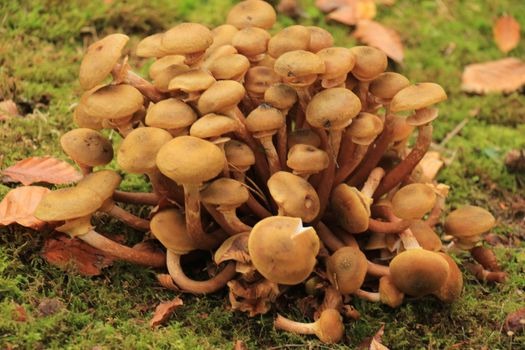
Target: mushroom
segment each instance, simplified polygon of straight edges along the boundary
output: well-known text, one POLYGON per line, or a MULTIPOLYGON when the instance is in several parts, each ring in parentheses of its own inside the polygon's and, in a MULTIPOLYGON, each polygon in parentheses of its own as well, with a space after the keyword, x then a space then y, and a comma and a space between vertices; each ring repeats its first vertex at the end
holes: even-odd
POLYGON ((290 149, 296 145, 299 144, 309 145, 317 148, 321 147, 321 140, 318 134, 316 134, 312 129, 306 128, 304 129, 296 129, 291 132, 288 137, 288 148, 290 149))
POLYGON ((274 322, 274 328, 283 330, 297 334, 315 334, 323 343, 338 343, 344 335, 344 325, 340 312, 334 309, 326 309, 321 314, 318 320, 312 323, 305 323, 293 321, 282 316, 278 315, 274 322))
POLYGON ((212 64, 217 60, 223 57, 237 54, 238 52, 236 48, 229 44, 227 44, 219 47, 218 47, 205 58, 199 65, 201 69, 205 70, 209 70, 212 64))
POLYGON ((343 294, 351 294, 357 291, 362 286, 367 272, 368 262, 363 252, 357 247, 351 247, 348 246, 337 249, 326 261, 326 269, 327 277, 334 287, 343 294))
MULTIPOLYGON (((103 127, 101 119, 94 117, 90 115, 85 112, 85 108, 81 97, 81 100, 74 110, 73 119, 77 125, 81 128, 88 128, 93 130, 100 131, 103 127)), ((87 94, 85 92, 83 96, 87 94)))
POLYGON ((193 69, 175 76, 169 81, 168 89, 172 96, 180 99, 185 102, 190 102, 197 101, 203 92, 206 90, 216 82, 215 78, 207 71, 199 69, 193 69))
POLYGON ((404 111, 415 110, 415 113, 407 118, 408 123, 415 126, 420 126, 428 123, 437 117, 437 110, 428 107, 448 99, 446 93, 440 85, 435 83, 419 83, 417 84, 408 86, 402 89, 392 98, 390 106, 392 112, 400 112, 404 111))
POLYGON ((316 257, 319 251, 320 245, 319 239, 315 230, 311 227, 303 227, 301 219, 292 217, 278 216, 273 216, 261 220, 254 226, 250 234, 248 244, 249 254, 255 267, 259 273, 267 279, 273 282, 281 284, 290 285, 298 284, 306 280, 313 270, 316 263, 316 257))
POLYGON ((185 63, 188 65, 195 65, 203 56, 205 51, 213 43, 213 38, 209 29, 202 25, 197 23, 181 23, 165 32, 161 40, 161 48, 170 54, 184 55, 186 58, 185 63))
POLYGON ((213 41, 206 51, 204 55, 204 61, 208 58, 218 49, 223 46, 227 46, 231 44, 234 36, 239 30, 234 26, 230 24, 222 24, 212 29, 211 32, 213 39, 213 41))
POLYGON ((446 233, 453 236, 456 240, 456 244, 463 249, 471 249, 481 240, 481 235, 487 232, 495 226, 495 217, 489 212, 481 207, 466 205, 456 209, 448 214, 445 221, 444 228, 446 233))
POLYGON ((300 25, 293 25, 284 28, 274 35, 268 42, 268 54, 272 57, 277 59, 288 52, 299 50, 304 51, 308 49, 310 42, 310 31, 307 27, 300 25))
POLYGON ((300 144, 296 144, 289 150, 287 158, 287 166, 293 170, 293 174, 300 176, 307 180, 310 175, 319 173, 328 167, 329 161, 329 157, 326 152, 311 145, 300 144))
POLYGON ((393 213, 398 217, 402 219, 415 220, 420 219, 433 208, 436 200, 436 195, 431 187, 425 184, 415 183, 403 187, 396 192, 392 198, 392 205, 393 213))
POLYGON ((310 30, 310 40, 308 48, 308 51, 315 53, 323 49, 328 48, 333 46, 334 39, 331 33, 324 29, 320 27, 314 26, 310 26, 306 27, 310 30))
POLYGON ((168 94, 170 90, 169 85, 172 80, 179 75, 189 72, 192 69, 188 65, 184 64, 173 64, 162 68, 163 67, 159 68, 159 72, 155 74, 155 78, 153 78, 153 84, 157 90, 162 92, 168 94))
POLYGON ((367 46, 355 46, 349 50, 355 55, 355 64, 352 70, 353 76, 359 80, 358 87, 358 95, 363 107, 363 111, 367 111, 368 105, 368 93, 370 82, 377 78, 387 68, 388 62, 386 54, 382 51, 373 47, 367 46))
POLYGON ((276 21, 276 15, 275 11, 271 5, 264 1, 258 0, 246 0, 240 2, 231 8, 227 16, 226 22, 234 26, 239 29, 250 27, 260 27, 258 28, 268 29, 272 27, 276 21))
POLYGON ((463 287, 463 279, 461 271, 454 260, 448 255, 444 253, 437 253, 446 260, 449 266, 449 274, 446 282, 440 289, 433 293, 436 297, 442 301, 449 303, 456 301, 460 297, 463 287))
POLYGON ((138 43, 136 48, 135 53, 138 57, 150 58, 151 57, 161 57, 166 56, 167 52, 162 49, 162 45, 161 43, 164 33, 157 33, 148 36, 144 38, 138 43))
POLYGON ((239 53, 245 56, 250 62, 255 63, 261 61, 264 57, 267 51, 268 43, 271 37, 267 31, 261 28, 255 27, 247 27, 237 32, 232 39, 232 45, 237 49, 239 53))
POLYGON ((108 164, 113 159, 113 150, 111 142, 98 132, 97 131, 85 128, 80 128, 69 131, 60 137, 60 143, 64 151, 80 168, 83 174, 85 175, 89 174, 94 166, 99 166, 108 164))
POLYGON ((378 292, 370 292, 359 289, 353 293, 358 297, 373 302, 380 302, 389 306, 393 308, 399 307, 402 303, 404 298, 404 293, 399 290, 395 285, 392 280, 390 276, 382 276, 379 281, 379 288, 378 292))
POLYGON ((345 84, 348 73, 351 71, 355 64, 355 58, 353 54, 349 49, 341 47, 330 47, 321 50, 316 53, 324 62, 325 68, 324 73, 320 75, 321 81, 321 87, 326 88, 341 87, 345 88, 345 84))
POLYGON ((209 68, 212 75, 218 80, 232 80, 243 83, 244 78, 246 73, 250 67, 250 63, 246 57, 240 54, 232 54, 230 55, 226 55, 216 59, 210 64, 209 68))
POLYGON ((163 100, 155 104, 151 103, 148 108, 145 120, 146 125, 152 127, 165 129, 167 131, 174 137, 188 134, 188 129, 197 119, 197 115, 189 105, 175 98, 168 98, 170 99, 163 100))
POLYGON ((439 237, 436 233, 425 221, 421 220, 413 220, 409 227, 413 234, 416 239, 423 249, 434 251, 440 251, 442 247, 442 243, 439 237))
POLYGON ((370 83, 369 87, 369 91, 372 96, 373 102, 381 104, 385 107, 386 111, 385 112, 386 115, 390 113, 390 103, 393 97, 401 90, 406 87, 410 85, 409 80, 404 76, 398 73, 392 72, 384 72, 378 76, 370 83))
POLYGON ((248 95, 252 105, 257 106, 264 102, 264 95, 266 90, 271 86, 275 84, 280 82, 280 77, 275 73, 273 69, 263 66, 257 66, 249 69, 245 77, 244 86, 248 95))

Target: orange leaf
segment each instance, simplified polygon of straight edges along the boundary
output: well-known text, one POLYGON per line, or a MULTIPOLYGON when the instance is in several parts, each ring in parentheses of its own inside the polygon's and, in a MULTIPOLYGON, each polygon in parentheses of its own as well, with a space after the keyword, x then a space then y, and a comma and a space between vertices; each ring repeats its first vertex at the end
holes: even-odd
POLYGON ((518 89, 525 84, 525 62, 515 58, 507 58, 499 60, 477 64, 473 64, 466 66, 462 76, 462 91, 482 94, 492 92, 500 92, 509 93, 518 89))
POLYGON ((45 224, 45 222, 39 220, 33 216, 34 211, 44 195, 51 191, 45 187, 35 186, 23 186, 11 190, 3 199, 0 203, 0 225, 8 225, 16 222, 17 223, 23 226, 35 229, 41 229, 45 224))
POLYGON ((83 176, 75 170, 76 169, 67 162, 48 156, 46 157, 33 157, 27 158, 0 172, 8 177, 15 182, 20 182, 25 185, 28 185, 37 182, 45 182, 55 184, 65 184, 79 181, 83 176))
POLYGON ((8 119, 15 116, 19 115, 19 112, 17 107, 15 103, 11 100, 0 101, 0 121, 8 119))
POLYGON ((330 12, 344 6, 347 6, 351 4, 357 0, 316 0, 315 5, 317 8, 324 12, 330 12))
POLYGON ((389 57, 393 60, 399 63, 402 63, 404 58, 404 49, 399 35, 395 30, 385 27, 377 22, 369 20, 362 20, 357 23, 356 31, 353 34, 354 37, 365 44, 375 47, 383 51, 389 57))
POLYGON ((76 238, 72 239, 63 234, 57 234, 45 240, 44 248, 41 255, 48 263, 61 269, 67 269, 73 267, 79 274, 87 276, 96 276, 101 274, 101 269, 112 264, 114 258, 93 247, 81 240, 76 238))
POLYGON ((350 26, 355 25, 358 21, 363 20, 368 20, 374 18, 376 14, 376 6, 374 1, 370 0, 353 0, 355 1, 350 1, 345 5, 336 9, 328 15, 327 14, 327 19, 336 21, 350 26))
POLYGON ((520 25, 512 16, 506 15, 497 19, 493 27, 493 33, 494 39, 498 47, 502 52, 506 53, 510 51, 515 48, 518 44, 520 39, 520 25))
POLYGON ((150 327, 156 327, 160 325, 167 320, 170 315, 180 306, 183 305, 183 300, 177 297, 170 301, 160 303, 156 308, 153 317, 150 321, 150 327))

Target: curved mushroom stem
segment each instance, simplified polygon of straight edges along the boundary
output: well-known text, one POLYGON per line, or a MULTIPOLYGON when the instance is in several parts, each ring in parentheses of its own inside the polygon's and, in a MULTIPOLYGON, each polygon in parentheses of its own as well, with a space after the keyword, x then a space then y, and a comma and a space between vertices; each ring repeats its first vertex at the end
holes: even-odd
POLYGON ((89 175, 93 171, 93 167, 92 166, 88 166, 86 165, 75 161, 78 166, 80 169, 82 174, 85 176, 89 175))
POLYGON ((506 281, 507 275, 505 272, 497 271, 489 271, 485 269, 479 264, 472 264, 468 263, 464 265, 478 280, 491 282, 502 283, 506 281))
POLYGON ((259 136, 254 136, 258 139, 262 146, 266 155, 267 160, 269 165, 270 175, 272 175, 277 172, 281 170, 281 163, 276 149, 273 143, 272 136, 266 134, 259 136))
POLYGON ((373 302, 381 302, 380 293, 378 292, 370 292, 360 289, 359 289, 353 293, 356 296, 362 299, 364 299, 373 302))
POLYGON ((92 246, 112 256, 125 261, 141 265, 155 267, 163 267, 166 263, 166 257, 164 253, 160 252, 153 252, 134 249, 120 244, 112 240, 107 238, 93 230, 89 230, 86 234, 76 236, 92 246))
POLYGON ((198 249, 210 249, 218 243, 214 237, 205 233, 202 226, 200 211, 200 194, 199 189, 200 185, 192 184, 184 184, 185 202, 185 210, 186 224, 188 233, 195 243, 198 249))
POLYGON ((371 218, 370 217, 368 229, 373 232, 377 233, 388 234, 397 234, 407 229, 410 225, 410 220, 403 220, 394 222, 386 221, 388 222, 381 221, 371 218))
POLYGON ((149 231, 150 227, 150 223, 149 220, 146 220, 134 215, 123 209, 117 206, 113 200, 111 200, 101 208, 101 211, 105 212, 111 216, 117 219, 127 225, 136 229, 144 231, 149 231))
POLYGON ((230 261, 223 270, 213 277, 205 281, 199 281, 193 280, 186 276, 181 266, 180 261, 181 256, 169 250, 168 249, 166 260, 168 271, 176 285, 184 291, 196 294, 206 294, 215 292, 226 286, 227 283, 234 278, 236 274, 235 267, 235 262, 230 261))
POLYGON ((374 198, 379 198, 384 194, 388 192, 396 186, 413 171, 415 167, 421 160, 425 154, 427 152, 432 140, 432 133, 433 129, 431 124, 429 124, 418 127, 418 137, 415 145, 408 156, 404 159, 384 177, 375 194, 374 193, 374 198))
POLYGON ((128 192, 116 190, 113 195, 113 199, 118 202, 123 202, 128 203, 135 204, 158 205, 160 198, 156 193, 140 192, 128 192))
POLYGON ((477 246, 469 250, 472 257, 486 269, 496 272, 501 271, 501 268, 494 253, 491 249, 480 246, 477 246))
POLYGON ((441 214, 445 207, 445 197, 439 194, 437 194, 437 198, 434 206, 429 214, 427 219, 426 222, 431 228, 437 225, 439 222, 441 214))
MULTIPOLYGON (((399 235, 404 247, 406 250, 413 249, 422 249, 416 238, 410 228, 406 228, 406 229, 400 232, 399 235)), ((385 207, 383 211, 386 217, 390 222, 397 223, 403 222, 403 220, 397 217, 392 211, 391 207, 385 207)))
MULTIPOLYGON (((255 215, 261 219, 268 217, 272 215, 268 210, 255 199, 250 190, 248 201, 245 203, 255 215)), ((245 177, 245 172, 237 171, 232 171, 233 178, 242 183, 245 183, 246 175, 245 177)))
POLYGON ((319 237, 329 250, 335 251, 346 246, 322 221, 318 221, 320 222, 316 226, 316 231, 319 237))
POLYGON ((293 321, 278 314, 274 322, 274 328, 290 332, 297 334, 316 334, 316 328, 315 330, 316 322, 310 323, 305 323, 293 321))
POLYGON ((390 271, 389 267, 368 261, 367 272, 370 275, 377 277, 381 277, 383 276, 390 275, 390 271))
POLYGON ((236 234, 248 231, 251 231, 251 227, 245 224, 236 216, 235 212, 234 210, 233 215, 236 219, 226 216, 231 214, 225 214, 225 212, 219 210, 213 206, 209 204, 204 204, 204 206, 208 212, 225 232, 232 236, 236 234))
POLYGON ((338 163, 340 166, 336 173, 334 181, 333 186, 334 187, 343 182, 354 171, 361 162, 367 153, 369 146, 362 145, 358 145, 350 141, 350 145, 346 147, 344 140, 341 149, 342 155, 340 152, 338 163))
POLYGON ((225 219, 232 228, 238 233, 249 231, 251 231, 252 227, 247 225, 239 219, 234 208, 231 210, 218 210, 221 212, 225 219))
POLYGON ((151 101, 156 103, 164 99, 165 95, 157 90, 154 85, 149 82, 135 73, 130 69, 129 65, 125 64, 116 64, 112 71, 113 78, 118 77, 117 80, 121 80, 126 83, 136 88, 145 96, 151 101))
POLYGON ((372 170, 361 190, 362 194, 367 197, 372 198, 374 193, 376 190, 385 174, 385 172, 381 167, 377 167, 372 170))

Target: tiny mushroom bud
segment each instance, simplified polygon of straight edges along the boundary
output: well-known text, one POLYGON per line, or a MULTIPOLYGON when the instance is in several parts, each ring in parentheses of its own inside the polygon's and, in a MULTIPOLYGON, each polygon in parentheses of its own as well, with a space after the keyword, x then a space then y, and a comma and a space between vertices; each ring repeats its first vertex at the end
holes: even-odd
POLYGON ((325 309, 321 314, 318 320, 313 323, 303 323, 290 320, 280 315, 278 315, 274 322, 274 326, 275 328, 298 334, 315 334, 323 343, 337 343, 344 337, 344 324, 340 312, 334 309, 325 309))
POLYGON ((276 21, 276 13, 272 6, 266 2, 261 0, 246 0, 240 2, 231 8, 228 14, 226 22, 234 26, 239 29, 250 27, 260 27, 258 28, 268 29, 272 27, 276 21))
POLYGON ((85 128, 80 128, 69 131, 60 138, 60 143, 65 153, 73 160, 74 160, 81 169, 83 174, 86 175, 92 171, 92 167, 108 164, 113 159, 113 150, 111 142, 98 132, 94 130, 85 128))

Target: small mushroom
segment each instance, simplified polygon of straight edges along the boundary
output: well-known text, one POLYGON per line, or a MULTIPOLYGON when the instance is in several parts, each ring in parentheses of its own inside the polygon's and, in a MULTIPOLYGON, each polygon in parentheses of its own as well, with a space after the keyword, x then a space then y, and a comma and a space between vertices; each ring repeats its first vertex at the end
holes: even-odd
POLYGON ((262 66, 256 66, 249 69, 245 77, 244 85, 252 105, 257 106, 265 102, 264 97, 266 90, 275 84, 280 83, 280 77, 275 73, 273 69, 268 67, 262 66))
POLYGON ((437 291, 433 293, 438 299, 447 303, 451 303, 455 301, 460 297, 463 287, 463 277, 461 271, 454 260, 448 255, 444 253, 437 253, 446 260, 449 266, 449 274, 446 283, 437 291))
POLYGON ((318 134, 317 134, 311 129, 295 129, 289 134, 288 139, 288 149, 290 149, 296 145, 299 144, 309 145, 317 148, 321 147, 321 140, 318 134))
POLYGON ((440 85, 433 83, 419 83, 417 84, 408 86, 399 91, 392 99, 390 106, 391 112, 399 112, 413 110, 417 111, 407 119, 408 123, 415 126, 425 125, 437 117, 437 110, 428 108, 431 106, 447 99, 446 93, 440 85))
POLYGON ((162 57, 167 55, 166 51, 162 49, 162 45, 161 43, 164 33, 157 33, 148 36, 143 39, 138 43, 136 48, 135 53, 138 57, 150 58, 151 57, 162 57))
POLYGON ((380 74, 384 72, 387 67, 388 62, 386 54, 382 51, 373 47, 367 46, 356 46, 350 49, 355 57, 355 64, 352 70, 353 76, 359 80, 358 87, 358 95, 364 111, 367 111, 368 105, 368 93, 370 82, 377 78, 380 74))
POLYGON ((436 200, 436 195, 432 188, 426 184, 414 183, 403 187, 395 193, 392 199, 392 208, 395 215, 402 219, 411 219, 415 220, 420 219, 433 208, 436 200))
POLYGON ((360 289, 353 293, 358 297, 369 301, 376 302, 380 302, 389 306, 393 308, 397 308, 402 304, 404 297, 404 293, 399 290, 395 285, 392 280, 390 276, 382 276, 379 281, 379 288, 378 292, 370 292, 360 289))
POLYGON ((229 55, 226 55, 216 59, 211 63, 209 67, 210 71, 214 77, 218 80, 233 80, 241 83, 244 81, 244 77, 250 67, 250 63, 246 57, 240 54, 233 54, 229 55))
POLYGON ((341 87, 345 88, 345 84, 348 73, 352 70, 355 64, 355 58, 353 54, 349 49, 341 47, 330 47, 321 50, 316 53, 324 62, 325 68, 324 73, 320 75, 321 81, 321 87, 326 88, 341 87))
POLYGON ((289 168, 293 170, 293 174, 300 176, 307 180, 310 175, 319 173, 328 167, 329 161, 329 157, 326 152, 311 145, 300 144, 296 144, 289 150, 286 163, 289 168))
POLYGON ((328 279, 335 288, 343 294, 351 294, 357 291, 362 286, 367 272, 368 262, 363 252, 357 247, 352 247, 346 246, 335 251, 326 261, 326 271, 328 279))
POLYGON ((232 45, 237 49, 239 53, 245 56, 250 62, 255 63, 261 61, 264 57, 266 53, 269 41, 271 37, 267 31, 261 28, 255 27, 247 27, 237 32, 232 39, 232 45))
POLYGON ((195 23, 181 23, 165 32, 161 40, 161 48, 170 54, 184 55, 186 58, 185 63, 188 65, 196 64, 203 56, 205 51, 213 43, 213 38, 210 30, 201 24, 195 23))
POLYGON ((168 90, 172 96, 180 99, 185 102, 190 102, 197 101, 204 91, 206 90, 216 82, 215 78, 207 71, 199 69, 193 69, 175 76, 169 81, 168 90))
POLYGON ((307 50, 316 53, 326 48, 332 47, 334 43, 334 39, 331 33, 324 29, 320 27, 314 26, 310 26, 306 27, 310 30, 310 42, 307 50))
POLYGON ((460 248, 467 249, 473 248, 480 239, 481 235, 487 232, 495 226, 495 217, 489 212, 481 207, 466 205, 456 209, 448 214, 446 218, 444 228, 446 233, 453 236, 457 240, 457 244, 460 248))
POLYGON ((227 16, 226 22, 234 26, 239 29, 250 27, 257 27, 265 29, 268 29, 272 27, 276 21, 276 13, 272 6, 265 1, 257 0, 246 0, 240 2, 231 8, 227 16))
POLYGON ((310 31, 307 27, 300 25, 293 25, 284 28, 273 36, 268 43, 268 54, 272 57, 277 59, 284 54, 291 51, 302 50, 307 50, 310 43, 310 31))
POLYGON ((231 44, 234 37, 239 30, 234 26, 230 24, 222 24, 212 29, 211 32, 213 39, 213 41, 206 51, 204 57, 205 61, 209 57, 218 49, 223 46, 226 46, 231 44))
POLYGON ((437 234, 425 221, 421 220, 413 220, 409 227, 413 234, 416 239, 423 249, 434 251, 440 251, 442 247, 442 242, 437 234))
POLYGON ((167 131, 174 137, 188 134, 188 129, 197 119, 197 115, 190 106, 182 101, 170 97, 169 99, 163 100, 155 104, 151 103, 148 108, 145 120, 146 125, 152 127, 165 129, 167 131))
POLYGON ((60 137, 60 143, 64 151, 80 168, 83 174, 85 175, 89 174, 94 166, 99 166, 108 164, 113 159, 113 150, 111 142, 98 132, 97 131, 85 128, 80 128, 69 131, 60 137))
POLYGON ((338 343, 344 335, 344 325, 340 312, 334 309, 326 309, 321 314, 318 320, 312 323, 305 323, 293 321, 282 316, 278 315, 274 322, 274 328, 283 330, 297 334, 315 334, 323 343, 338 343))
POLYGON ((398 73, 392 72, 384 72, 378 76, 370 83, 369 90, 370 94, 374 97, 373 102, 379 103, 383 105, 388 109, 384 114, 390 114, 390 103, 394 96, 401 90, 406 87, 410 85, 409 80, 404 76, 398 73))

